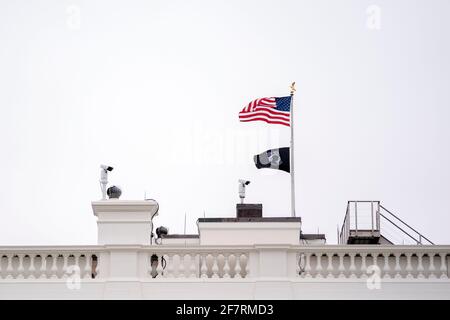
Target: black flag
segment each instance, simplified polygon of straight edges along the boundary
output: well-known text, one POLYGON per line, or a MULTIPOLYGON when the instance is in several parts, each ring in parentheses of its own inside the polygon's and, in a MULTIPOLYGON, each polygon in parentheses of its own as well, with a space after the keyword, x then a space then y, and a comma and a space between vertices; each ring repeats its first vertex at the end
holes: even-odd
POLYGON ((290 147, 282 147, 284 148, 271 149, 264 152, 258 155, 254 155, 254 160, 255 164, 258 169, 263 168, 269 168, 281 170, 290 173, 290 147))

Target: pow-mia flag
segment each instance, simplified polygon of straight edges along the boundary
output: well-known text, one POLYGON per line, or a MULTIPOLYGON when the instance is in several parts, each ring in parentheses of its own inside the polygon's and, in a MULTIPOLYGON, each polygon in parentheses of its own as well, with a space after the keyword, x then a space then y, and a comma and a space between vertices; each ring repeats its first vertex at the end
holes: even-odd
POLYGON ((264 152, 258 155, 254 155, 254 160, 255 164, 258 169, 263 168, 269 168, 281 170, 290 173, 290 147, 282 147, 284 148, 271 149, 264 152))

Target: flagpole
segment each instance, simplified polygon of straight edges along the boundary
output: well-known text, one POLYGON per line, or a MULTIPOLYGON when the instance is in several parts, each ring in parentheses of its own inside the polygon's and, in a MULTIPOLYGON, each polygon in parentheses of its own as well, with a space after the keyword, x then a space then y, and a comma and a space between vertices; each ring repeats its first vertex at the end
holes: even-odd
POLYGON ((290 95, 291 93, 290 110, 290 127, 291 131, 290 148, 290 164, 291 186, 291 213, 292 217, 296 217, 295 208, 295 187, 294 154, 294 112, 293 108, 294 92, 296 91, 295 86, 295 82, 293 82, 290 87, 291 90, 290 95))

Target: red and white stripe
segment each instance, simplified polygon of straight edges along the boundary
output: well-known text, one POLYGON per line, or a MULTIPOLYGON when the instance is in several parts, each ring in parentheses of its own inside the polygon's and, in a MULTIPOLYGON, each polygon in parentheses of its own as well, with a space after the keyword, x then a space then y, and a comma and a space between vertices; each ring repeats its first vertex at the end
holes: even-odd
POLYGON ((287 126, 290 126, 290 111, 281 111, 275 110, 276 106, 276 101, 274 97, 270 97, 268 98, 263 98, 257 99, 249 103, 239 114, 239 118, 241 122, 259 121, 263 121, 272 124, 279 124, 287 126))

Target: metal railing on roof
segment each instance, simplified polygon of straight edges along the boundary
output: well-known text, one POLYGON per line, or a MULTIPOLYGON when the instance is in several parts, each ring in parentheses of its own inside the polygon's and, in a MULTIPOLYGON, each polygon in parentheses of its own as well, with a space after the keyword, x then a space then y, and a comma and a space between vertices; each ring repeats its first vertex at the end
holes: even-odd
POLYGON ((418 245, 427 244, 435 244, 426 237, 390 211, 380 204, 380 201, 365 200, 363 201, 348 201, 346 212, 339 237, 339 244, 346 244, 350 236, 350 234, 356 238, 364 233, 365 235, 380 236, 384 233, 381 229, 381 219, 386 222, 395 227, 400 233, 413 241, 418 245), (370 210, 365 211, 361 210, 363 205, 369 206, 370 210), (365 216, 365 220, 361 219, 365 216), (369 211, 370 215, 366 212, 369 211))

